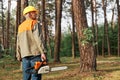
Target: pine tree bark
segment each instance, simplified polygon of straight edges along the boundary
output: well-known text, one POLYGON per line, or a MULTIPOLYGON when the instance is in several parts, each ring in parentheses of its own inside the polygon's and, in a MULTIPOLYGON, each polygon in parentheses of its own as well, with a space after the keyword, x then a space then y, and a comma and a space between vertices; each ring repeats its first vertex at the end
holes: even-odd
POLYGON ((96 69, 96 58, 95 57, 93 45, 90 43, 88 43, 84 45, 82 45, 81 40, 81 39, 84 35, 83 36, 82 30, 88 28, 87 20, 85 11, 84 0, 73 0, 73 3, 74 15, 76 26, 78 40, 80 55, 80 72, 84 72, 87 71, 87 72, 91 71, 95 71, 96 69))
POLYGON ((56 7, 55 16, 55 40, 54 53, 54 62, 60 62, 60 53, 59 55, 60 51, 60 47, 61 35, 61 25, 62 11, 62 0, 55 0, 55 9, 56 7))

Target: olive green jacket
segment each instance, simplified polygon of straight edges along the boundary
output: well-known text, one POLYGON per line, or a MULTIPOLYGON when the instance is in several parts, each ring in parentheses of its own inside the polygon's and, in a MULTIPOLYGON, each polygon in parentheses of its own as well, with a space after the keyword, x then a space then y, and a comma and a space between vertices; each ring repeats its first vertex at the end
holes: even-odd
POLYGON ((16 50, 17 48, 16 52, 17 52, 16 54, 17 60, 20 60, 25 57, 29 56, 33 56, 40 55, 42 53, 46 53, 45 44, 44 46, 44 41, 42 33, 42 30, 40 24, 39 25, 38 21, 30 20, 25 20, 18 28, 17 42, 17 46, 16 50))

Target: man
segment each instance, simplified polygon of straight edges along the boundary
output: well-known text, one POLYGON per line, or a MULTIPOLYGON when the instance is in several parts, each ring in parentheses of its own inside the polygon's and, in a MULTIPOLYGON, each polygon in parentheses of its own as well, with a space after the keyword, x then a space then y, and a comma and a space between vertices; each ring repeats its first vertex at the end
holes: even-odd
POLYGON ((33 6, 29 6, 27 7, 23 10, 23 14, 26 20, 20 24, 18 28, 17 43, 17 55, 16 53, 17 60, 22 61, 23 76, 23 80, 41 80, 41 74, 35 74, 37 73, 31 74, 26 72, 27 69, 34 66, 35 62, 38 61, 42 60, 46 60, 46 55, 45 57, 46 50, 44 45, 41 27, 38 22, 37 19, 37 8, 36 10, 33 6))

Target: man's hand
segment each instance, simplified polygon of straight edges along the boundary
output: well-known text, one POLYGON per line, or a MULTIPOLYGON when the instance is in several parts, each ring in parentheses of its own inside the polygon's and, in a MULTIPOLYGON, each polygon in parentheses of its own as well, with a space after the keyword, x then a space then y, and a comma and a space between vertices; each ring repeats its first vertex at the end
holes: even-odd
POLYGON ((46 60, 46 57, 44 53, 41 54, 41 59, 44 60, 46 60))

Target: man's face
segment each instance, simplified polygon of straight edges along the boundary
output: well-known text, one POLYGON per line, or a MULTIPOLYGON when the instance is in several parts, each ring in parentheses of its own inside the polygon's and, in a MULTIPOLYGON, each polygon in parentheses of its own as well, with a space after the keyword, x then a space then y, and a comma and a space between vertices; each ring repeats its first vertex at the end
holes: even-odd
POLYGON ((29 13, 29 17, 34 20, 36 20, 37 16, 37 15, 36 11, 33 11, 29 13))

